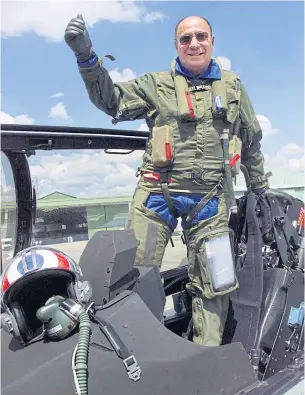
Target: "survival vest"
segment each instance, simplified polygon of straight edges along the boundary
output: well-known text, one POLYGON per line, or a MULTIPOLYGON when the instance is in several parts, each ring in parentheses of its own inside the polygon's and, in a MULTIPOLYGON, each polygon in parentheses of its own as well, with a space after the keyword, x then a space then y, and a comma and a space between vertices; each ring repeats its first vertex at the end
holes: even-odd
POLYGON ((158 102, 158 113, 152 126, 151 137, 147 144, 147 148, 143 158, 143 164, 140 170, 147 182, 158 181, 169 204, 169 189, 193 192, 206 191, 208 200, 217 193, 225 181, 230 197, 230 207, 236 206, 231 178, 238 173, 241 153, 241 142, 238 136, 240 100, 240 79, 235 73, 221 69, 222 75, 221 80, 201 80, 191 84, 184 76, 175 71, 175 59, 171 64, 171 72, 165 72, 155 73, 158 102))

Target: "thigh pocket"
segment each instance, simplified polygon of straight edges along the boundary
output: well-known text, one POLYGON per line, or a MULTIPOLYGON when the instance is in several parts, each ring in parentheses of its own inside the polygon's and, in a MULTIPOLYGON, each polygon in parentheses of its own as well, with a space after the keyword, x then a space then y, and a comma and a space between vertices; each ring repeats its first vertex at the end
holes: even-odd
POLYGON ((205 297, 210 298, 227 294, 238 288, 239 285, 236 276, 232 250, 229 233, 229 229, 226 227, 215 229, 201 233, 198 236, 190 246, 189 257, 191 266, 197 267, 200 274, 201 284, 205 297))

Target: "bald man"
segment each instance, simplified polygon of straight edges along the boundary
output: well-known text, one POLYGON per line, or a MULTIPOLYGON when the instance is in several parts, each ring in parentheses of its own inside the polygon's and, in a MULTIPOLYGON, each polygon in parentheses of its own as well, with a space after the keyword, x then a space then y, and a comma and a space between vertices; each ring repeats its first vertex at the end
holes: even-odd
POLYGON ((95 106, 113 118, 113 123, 130 120, 145 119, 150 132, 142 164, 137 173, 139 178, 131 207, 128 228, 134 229, 138 244, 135 265, 154 265, 161 268, 165 248, 180 218, 187 244, 189 265, 188 269, 190 281, 188 289, 192 296, 193 326, 193 341, 204 346, 216 346, 221 343, 225 321, 227 317, 229 294, 239 286, 236 278, 229 239, 228 218, 234 203, 232 196, 232 178, 238 170, 238 159, 246 166, 250 175, 252 190, 261 191, 268 186, 263 167, 264 158, 260 150, 261 129, 246 91, 238 76, 233 72, 223 69, 217 59, 212 56, 215 40, 209 20, 199 16, 189 16, 179 21, 174 31, 174 41, 178 56, 171 63, 169 70, 149 73, 126 83, 113 83, 102 61, 94 51, 83 17, 79 15, 68 23, 65 33, 65 40, 76 56, 78 68, 86 87, 90 99, 95 106), (237 160, 234 166, 229 165, 229 159, 237 160))

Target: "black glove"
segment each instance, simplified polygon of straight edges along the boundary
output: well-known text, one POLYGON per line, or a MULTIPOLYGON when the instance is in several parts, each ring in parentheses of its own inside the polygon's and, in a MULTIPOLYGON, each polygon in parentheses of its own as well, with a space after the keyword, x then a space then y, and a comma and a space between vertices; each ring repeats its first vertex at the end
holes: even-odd
POLYGON ((71 19, 66 28, 64 37, 65 41, 76 55, 77 61, 79 63, 84 63, 91 59, 95 54, 92 48, 92 43, 84 21, 82 15, 78 14, 76 18, 71 19))

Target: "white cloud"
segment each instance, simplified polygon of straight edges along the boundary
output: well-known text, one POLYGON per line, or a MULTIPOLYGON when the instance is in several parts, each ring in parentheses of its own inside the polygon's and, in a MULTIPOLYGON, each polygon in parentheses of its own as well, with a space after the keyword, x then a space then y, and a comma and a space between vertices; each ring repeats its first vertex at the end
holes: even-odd
POLYGON ((112 78, 113 82, 127 82, 135 78, 136 78, 136 73, 132 70, 128 68, 123 69, 121 73, 118 69, 117 67, 109 72, 110 77, 112 78))
POLYGON ((71 154, 56 154, 45 156, 39 154, 39 152, 34 156, 29 158, 30 169, 32 178, 37 179, 39 197, 57 191, 80 197, 93 197, 123 195, 132 195, 136 186, 138 179, 135 175, 138 166, 143 154, 143 151, 136 151, 131 154, 125 155, 109 155, 100 150, 85 150, 71 154))
POLYGON ((118 163, 115 167, 115 171, 111 174, 112 173, 107 174, 103 180, 103 182, 104 186, 108 189, 115 188, 119 186, 126 186, 126 180, 128 180, 127 186, 128 185, 129 187, 131 179, 135 178, 135 169, 134 169, 125 163, 118 163))
POLYGON ((257 115, 257 118, 261 126, 263 134, 264 137, 273 135, 278 133, 281 131, 278 129, 273 127, 271 122, 266 116, 262 115, 257 115))
POLYGON ((231 70, 231 60, 229 58, 220 56, 221 57, 217 57, 217 59, 220 63, 222 67, 226 70, 231 70))
MULTIPOLYGON (((304 162, 304 154, 301 158, 297 159, 289 159, 288 162, 288 167, 290 171, 297 173, 304 173, 305 166, 304 162)), ((304 179, 300 181, 303 181, 304 183, 304 179)))
POLYGON ((88 27, 92 27, 98 22, 102 20, 107 20, 113 22, 131 22, 129 23, 143 22, 150 23, 154 21, 163 20, 164 16, 163 12, 148 12, 144 5, 139 5, 134 1, 119 1, 115 0, 106 2, 98 0, 83 0, 82 2, 53 0, 52 2, 44 1, 26 1, 18 1, 18 12, 16 12, 16 1, 6 1, 2 3, 2 15, 1 32, 4 37, 15 36, 19 36, 28 32, 34 32, 40 36, 52 41, 59 42, 63 40, 66 26, 72 18, 81 13, 88 27))
POLYGON ((282 170, 284 170, 293 173, 300 173, 304 172, 304 147, 298 145, 294 143, 289 143, 284 146, 273 156, 265 155, 266 168, 268 167, 274 170, 280 174, 282 170))
POLYGON ((0 123, 3 124, 17 124, 30 125, 34 123, 36 121, 28 115, 26 114, 22 114, 14 116, 12 116, 6 113, 2 112, 0 112, 0 123))
POLYGON ((63 102, 59 102, 51 108, 48 113, 49 117, 54 119, 59 118, 65 120, 71 121, 71 117, 68 114, 64 103, 63 102))
MULTIPOLYGON (((276 154, 272 156, 264 153, 265 162, 264 166, 265 172, 271 171, 272 175, 269 179, 269 181, 271 188, 278 187, 284 185, 304 185, 304 171, 305 167, 304 152, 304 148, 300 145, 293 143, 288 143, 281 148, 276 154)), ((237 177, 237 181, 235 189, 245 188, 245 181, 241 172, 237 177)))
POLYGON ((284 148, 283 146, 279 152, 279 155, 288 156, 292 156, 296 155, 301 154, 304 152, 304 147, 301 146, 294 143, 289 143, 284 146, 284 148))
POLYGON ((64 96, 64 93, 60 92, 56 93, 50 96, 50 98, 59 98, 64 96))

